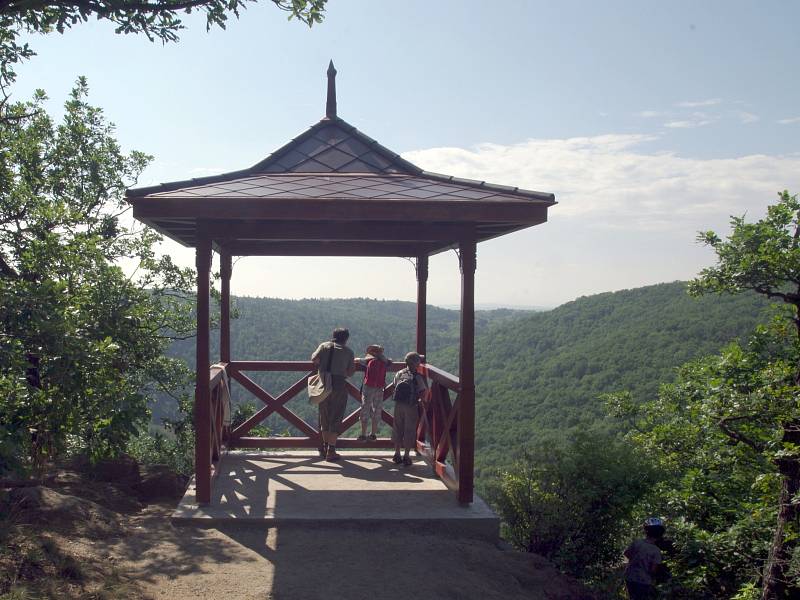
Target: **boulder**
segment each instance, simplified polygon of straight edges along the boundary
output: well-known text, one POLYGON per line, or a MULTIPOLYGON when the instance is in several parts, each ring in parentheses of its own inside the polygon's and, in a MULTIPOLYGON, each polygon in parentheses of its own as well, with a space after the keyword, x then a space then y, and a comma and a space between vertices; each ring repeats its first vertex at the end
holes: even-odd
POLYGON ((53 489, 41 486, 10 489, 5 500, 16 520, 28 523, 47 523, 61 530, 79 533, 84 535, 99 536, 118 535, 123 531, 118 515, 90 500, 60 493, 53 489))
POLYGON ((127 455, 122 455, 112 459, 104 459, 97 462, 91 469, 91 474, 96 480, 134 486, 140 482, 140 471, 138 462, 132 457, 127 455))
POLYGON ((188 484, 188 477, 179 474, 175 472, 166 465, 149 465, 145 469, 140 481, 135 488, 140 500, 144 502, 148 502, 156 500, 179 500, 185 492, 188 484))

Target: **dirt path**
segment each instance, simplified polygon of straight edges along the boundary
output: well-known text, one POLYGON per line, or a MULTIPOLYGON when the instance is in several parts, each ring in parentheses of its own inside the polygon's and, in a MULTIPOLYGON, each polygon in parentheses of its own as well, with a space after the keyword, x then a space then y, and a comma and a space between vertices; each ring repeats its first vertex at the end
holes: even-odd
POLYGON ((413 598, 456 600, 578 599, 591 597, 575 581, 563 576, 541 557, 502 549, 489 542, 456 537, 451 534, 401 530, 397 525, 367 528, 341 525, 313 526, 296 525, 267 529, 241 527, 222 530, 172 526, 170 519, 176 500, 146 505, 111 485, 84 480, 74 474, 64 473, 55 487, 34 487, 5 491, 0 507, 11 519, 0 523, 0 595, 10 591, 14 597, 109 600, 247 600, 251 599, 298 600, 406 600, 413 598))
POLYGON ((313 530, 296 526, 265 531, 234 529, 224 531, 171 526, 168 518, 172 505, 153 505, 130 518, 128 535, 116 541, 109 549, 119 568, 136 580, 146 595, 156 599, 247 599, 306 600, 346 598, 350 600, 407 600, 411 597, 462 600, 588 598, 583 588, 559 574, 542 558, 511 551, 504 551, 487 542, 457 539, 419 533, 334 527, 318 527, 313 530))

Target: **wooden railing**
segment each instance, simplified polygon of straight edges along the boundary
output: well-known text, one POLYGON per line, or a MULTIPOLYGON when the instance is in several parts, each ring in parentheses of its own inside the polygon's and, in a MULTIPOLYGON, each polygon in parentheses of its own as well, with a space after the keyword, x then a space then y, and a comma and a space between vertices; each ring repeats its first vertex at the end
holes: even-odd
POLYGON ((458 416, 460 392, 460 382, 456 376, 430 365, 421 365, 420 372, 428 378, 430 393, 421 405, 421 416, 418 428, 417 449, 447 486, 455 490, 459 490, 458 445, 458 416), (455 397, 451 399, 450 392, 454 392, 455 397))
MULTIPOLYGON (((212 470, 226 448, 317 448, 322 443, 318 424, 309 423, 287 406, 290 401, 305 392, 308 378, 317 371, 311 361, 233 361, 212 366, 210 376, 210 450, 212 470), (235 381, 261 401, 264 406, 244 422, 232 427, 225 425, 225 400, 229 399, 228 381, 235 381), (245 373, 252 372, 297 372, 302 374, 296 381, 280 394, 274 397, 245 373), (255 437, 248 435, 254 428, 273 414, 277 414, 305 436, 291 436, 255 437)), ((460 385, 458 377, 430 365, 422 364, 418 371, 428 381, 429 391, 420 404, 420 418, 417 433, 417 451, 449 488, 457 490, 459 485, 458 417, 460 385)), ((391 438, 385 437, 372 441, 359 441, 354 437, 347 437, 347 432, 360 422, 360 389, 347 380, 347 393, 359 403, 359 407, 343 418, 343 434, 336 445, 341 448, 393 448, 391 438)), ((394 418, 384 408, 381 415, 382 421, 391 426, 394 418)), ((390 399, 395 391, 392 383, 384 389, 384 400, 390 399)), ((394 372, 404 367, 403 362, 389 365, 389 371, 394 372)))
MULTIPOLYGON (((231 361, 227 366, 230 378, 238 383, 262 402, 264 406, 252 416, 230 431, 229 447, 248 448, 316 448, 321 444, 319 425, 310 423, 286 406, 292 399, 305 392, 308 378, 315 373, 316 369, 311 361, 231 361), (299 372, 304 374, 280 395, 273 396, 256 383, 245 372, 247 371, 266 371, 299 372), (251 437, 247 435, 252 429, 275 412, 305 436, 299 437, 278 436, 272 437, 251 437)), ((360 442, 352 437, 346 437, 346 432, 359 422, 360 407, 343 418, 343 432, 337 444, 338 447, 386 448, 391 446, 390 438, 380 438, 374 441, 360 442)), ((361 400, 360 391, 351 382, 346 381, 348 394, 360 404, 361 400)), ((383 409, 381 417, 384 422, 391 426, 393 422, 392 416, 383 409)), ((390 398, 394 391, 393 383, 384 389, 384 399, 390 398)), ((402 364, 389 366, 390 371, 396 371, 402 368, 402 364)))

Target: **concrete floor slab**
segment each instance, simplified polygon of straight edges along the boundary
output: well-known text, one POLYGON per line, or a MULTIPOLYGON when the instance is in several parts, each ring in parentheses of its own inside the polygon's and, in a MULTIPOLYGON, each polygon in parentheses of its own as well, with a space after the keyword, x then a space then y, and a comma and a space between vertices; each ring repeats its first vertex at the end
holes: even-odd
POLYGON ((471 506, 460 506, 454 494, 433 473, 429 466, 419 457, 411 467, 396 466, 391 460, 392 453, 383 451, 343 452, 342 462, 331 463, 321 460, 316 452, 293 451, 264 453, 232 452, 225 455, 219 466, 219 473, 212 485, 212 502, 203 507, 196 503, 194 481, 190 485, 184 497, 171 518, 175 524, 215 527, 238 525, 268 527, 280 525, 333 525, 423 528, 440 528, 462 535, 497 540, 499 535, 499 519, 482 499, 476 496, 471 506))

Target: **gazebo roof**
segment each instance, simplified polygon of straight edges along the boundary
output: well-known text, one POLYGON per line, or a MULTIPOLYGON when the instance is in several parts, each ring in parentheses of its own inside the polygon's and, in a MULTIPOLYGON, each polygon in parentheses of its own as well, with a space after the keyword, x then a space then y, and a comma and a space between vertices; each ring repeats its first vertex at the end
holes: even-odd
POLYGON ((134 207, 134 216, 187 247, 195 245, 199 220, 205 222, 216 248, 234 255, 336 255, 415 256, 431 254, 456 246, 461 239, 472 238, 481 241, 547 221, 547 208, 555 203, 554 195, 427 172, 400 157, 337 116, 333 65, 329 69, 327 117, 249 169, 219 175, 128 190, 127 197, 134 207))

